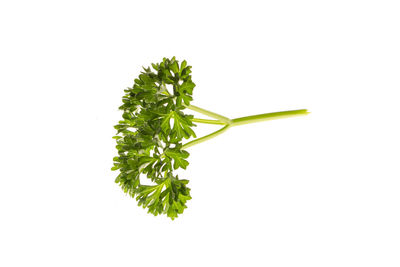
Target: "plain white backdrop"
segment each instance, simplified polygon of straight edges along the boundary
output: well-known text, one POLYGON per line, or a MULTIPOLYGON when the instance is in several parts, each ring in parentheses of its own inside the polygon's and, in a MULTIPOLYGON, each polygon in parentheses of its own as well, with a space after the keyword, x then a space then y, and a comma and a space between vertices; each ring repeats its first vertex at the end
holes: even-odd
MULTIPOLYGON (((0 204, 0 266, 23 266, 400 266, 400 144, 399 140, 400 40, 400 10, 398 1, 213 1, 2 1, 0 5, 0 204), (181 177, 190 180, 192 199, 183 215, 174 221, 161 216, 155 217, 136 205, 136 201, 126 196, 114 182, 117 173, 111 171, 112 159, 116 154, 113 127, 120 118, 119 106, 125 88, 131 85, 143 67, 172 55, 193 65, 193 79, 196 84, 193 104, 212 110, 232 118, 261 113, 306 108, 312 112, 309 116, 260 123, 234 128, 214 139, 190 148, 190 165, 181 177)), ((195 130, 200 135, 216 130, 214 125, 195 130)))

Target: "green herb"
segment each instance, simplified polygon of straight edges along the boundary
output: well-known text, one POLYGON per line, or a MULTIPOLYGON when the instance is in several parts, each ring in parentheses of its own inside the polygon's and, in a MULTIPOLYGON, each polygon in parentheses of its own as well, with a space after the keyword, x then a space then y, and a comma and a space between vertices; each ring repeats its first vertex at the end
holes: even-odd
POLYGON ((180 168, 186 169, 189 164, 188 160, 189 154, 185 149, 196 144, 206 141, 224 132, 233 126, 262 121, 308 114, 306 109, 270 113, 232 119, 190 104, 195 85, 191 77, 191 66, 188 66, 186 61, 178 62, 174 57, 170 59, 164 58, 162 62, 147 68, 134 81, 134 85, 126 90, 122 100, 123 104, 120 108, 123 112, 122 119, 115 127, 117 135, 113 137, 117 143, 118 156, 114 157, 114 166, 111 170, 120 170, 115 182, 127 193, 138 201, 138 205, 148 209, 148 212, 155 215, 164 214, 173 219, 183 212, 186 207, 186 202, 191 199, 188 180, 178 178, 174 171, 180 168), (184 139, 197 138, 193 128, 195 123, 201 123, 223 125, 220 129, 208 135, 184 143, 184 139), (184 113, 185 108, 208 116, 214 119, 200 119, 184 113))

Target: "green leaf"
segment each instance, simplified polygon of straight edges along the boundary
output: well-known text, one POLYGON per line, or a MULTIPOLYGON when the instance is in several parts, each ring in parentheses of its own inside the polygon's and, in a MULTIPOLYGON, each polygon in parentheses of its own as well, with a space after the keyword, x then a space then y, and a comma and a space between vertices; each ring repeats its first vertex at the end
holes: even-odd
POLYGON ((165 152, 166 155, 171 158, 174 159, 174 169, 182 168, 185 170, 189 163, 184 159, 188 158, 189 154, 187 151, 176 149, 167 149, 165 152))
POLYGON ((179 67, 177 62, 175 60, 171 65, 170 67, 174 74, 180 73, 179 72, 179 67))
POLYGON ((196 137, 194 131, 189 127, 193 125, 191 121, 181 112, 172 111, 172 115, 174 122, 173 131, 174 131, 178 138, 185 138, 187 139, 191 137, 191 136, 196 137))
POLYGON ((191 80, 190 69, 185 60, 179 65, 178 61, 174 57, 170 59, 165 58, 159 63, 151 64, 152 68, 143 66, 143 72, 135 79, 133 85, 124 90, 125 94, 122 98, 123 103, 120 107, 123 119, 114 127, 118 133, 115 137, 118 156, 113 158, 114 165, 111 170, 120 171, 115 181, 121 187, 124 192, 137 199, 139 205, 147 208, 149 212, 155 215, 164 214, 173 219, 184 211, 186 201, 190 199, 190 189, 186 187, 187 180, 180 180, 172 172, 178 169, 186 169, 189 163, 187 159, 190 153, 181 149, 183 140, 196 135, 193 130, 194 125, 192 121, 193 116, 184 114, 182 110, 192 101, 192 92, 195 85, 191 80), (168 92, 169 86, 173 86, 174 92, 168 92))
POLYGON ((168 134, 171 128, 170 125, 170 120, 173 114, 172 113, 172 112, 168 114, 163 117, 161 125, 161 128, 164 133, 168 134))
POLYGON ((185 105, 189 105, 190 103, 193 99, 191 96, 184 94, 183 94, 179 97, 181 97, 185 104, 185 105))
POLYGON ((114 166, 110 169, 113 171, 118 170, 120 168, 117 164, 116 166, 114 166))
POLYGON ((187 61, 185 60, 183 60, 181 64, 180 71, 179 75, 180 74, 182 73, 182 69, 183 71, 187 65, 187 61))
POLYGON ((194 87, 195 87, 195 84, 191 81, 185 81, 180 87, 180 92, 183 94, 188 94, 192 95, 194 87))

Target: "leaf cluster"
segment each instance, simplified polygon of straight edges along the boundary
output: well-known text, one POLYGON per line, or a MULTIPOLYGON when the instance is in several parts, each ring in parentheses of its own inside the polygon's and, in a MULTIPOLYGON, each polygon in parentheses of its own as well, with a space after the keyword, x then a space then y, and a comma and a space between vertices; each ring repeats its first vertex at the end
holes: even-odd
POLYGON ((165 214, 172 219, 176 218, 186 207, 186 202, 191 199, 190 190, 187 186, 188 180, 180 179, 173 172, 179 168, 186 169, 189 164, 187 160, 189 153, 182 149, 182 141, 191 137, 196 137, 195 132, 191 129, 195 126, 192 121, 193 116, 184 114, 183 111, 190 103, 195 85, 192 81, 190 67, 185 60, 180 63, 174 57, 170 59, 164 58, 160 63, 152 64, 152 67, 144 68, 138 78, 134 80, 133 86, 124 90, 125 94, 122 99, 123 104, 118 108, 123 111, 122 119, 115 127, 117 134, 113 137, 117 143, 118 156, 114 157, 114 167, 111 169, 120 171, 115 181, 123 190, 138 201, 138 205, 148 209, 149 213, 156 215, 165 214))

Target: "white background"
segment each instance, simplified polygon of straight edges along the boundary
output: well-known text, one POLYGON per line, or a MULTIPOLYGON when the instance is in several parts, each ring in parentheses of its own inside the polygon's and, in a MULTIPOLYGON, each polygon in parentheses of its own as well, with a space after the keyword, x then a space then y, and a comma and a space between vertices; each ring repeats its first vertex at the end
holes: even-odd
MULTIPOLYGON (((0 5, 0 165, 0 266, 10 266, 400 266, 399 96, 400 82, 400 12, 399 1, 213 1, 2 1, 0 5), (237 127, 214 139, 189 149, 190 165, 181 178, 189 178, 192 197, 184 214, 174 221, 161 216, 155 217, 136 205, 136 201, 126 196, 114 182, 117 172, 111 172, 112 159, 116 154, 113 128, 122 114, 118 111, 124 88, 131 86, 142 67, 172 55, 193 65, 194 104, 233 118, 253 114, 303 108, 308 108, 312 113, 308 116, 237 127)), ((200 136, 217 128, 209 125, 195 130, 200 136)))

